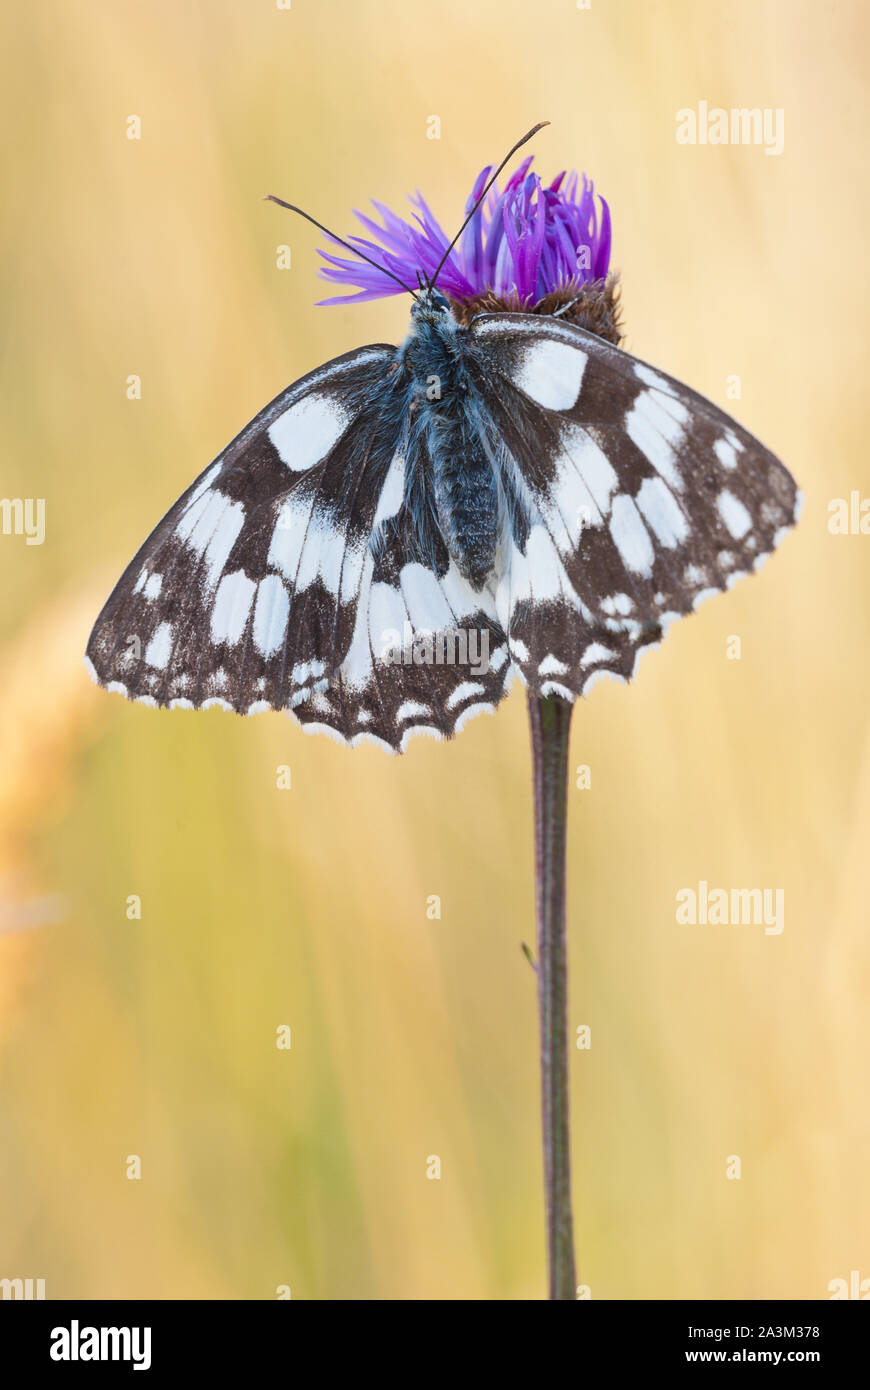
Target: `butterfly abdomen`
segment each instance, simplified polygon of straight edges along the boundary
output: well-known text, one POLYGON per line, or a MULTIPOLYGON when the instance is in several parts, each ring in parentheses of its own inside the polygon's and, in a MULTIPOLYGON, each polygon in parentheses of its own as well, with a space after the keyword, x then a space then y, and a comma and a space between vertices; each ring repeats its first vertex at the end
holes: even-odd
POLYGON ((477 589, 481 589, 494 568, 500 528, 499 495, 495 469, 483 430, 479 398, 468 372, 466 336, 451 323, 443 327, 426 324, 418 325, 416 339, 409 356, 417 383, 417 406, 431 464, 435 508, 440 529, 450 555, 460 572, 477 589))
POLYGON ((440 525, 448 550, 460 571, 476 589, 482 587, 494 566, 499 525, 497 488, 492 464, 487 456, 484 442, 472 402, 463 402, 460 408, 433 414, 427 430, 427 441, 433 469, 436 507, 440 525))

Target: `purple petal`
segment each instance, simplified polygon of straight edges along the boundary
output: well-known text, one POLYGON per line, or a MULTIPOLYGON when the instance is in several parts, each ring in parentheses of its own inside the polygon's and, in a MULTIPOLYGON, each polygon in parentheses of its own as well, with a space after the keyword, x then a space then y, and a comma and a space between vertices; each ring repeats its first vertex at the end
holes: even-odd
MULTIPOLYGON (((524 303, 541 298, 557 288, 607 275, 611 245, 611 217, 607 202, 595 195, 593 181, 572 171, 559 173, 546 188, 531 170, 532 157, 526 157, 508 178, 502 191, 494 184, 438 272, 438 287, 460 302, 490 290, 502 296, 516 295, 524 303), (590 267, 578 266, 578 249, 589 246, 590 267)), ((402 293, 389 271, 410 287, 416 287, 419 273, 431 281, 450 241, 420 192, 411 197, 411 221, 404 219, 383 204, 373 202, 376 219, 360 212, 355 214, 365 235, 348 237, 351 258, 321 250, 320 277, 358 292, 320 302, 329 303, 357 302, 402 293), (374 266, 352 258, 354 248, 372 259, 374 266)), ((491 165, 479 172, 466 203, 466 214, 474 207, 491 174, 491 165)), ((346 251, 349 247, 330 237, 332 243, 346 251)))

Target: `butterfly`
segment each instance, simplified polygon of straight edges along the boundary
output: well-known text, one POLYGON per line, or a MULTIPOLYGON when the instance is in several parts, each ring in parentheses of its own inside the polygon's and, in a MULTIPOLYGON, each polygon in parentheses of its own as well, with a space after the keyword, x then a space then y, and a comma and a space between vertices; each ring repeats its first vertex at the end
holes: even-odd
POLYGON ((532 692, 573 700, 606 678, 628 679, 673 621, 760 566, 799 517, 800 493, 779 459, 723 411, 678 381, 556 313, 481 312, 464 323, 432 278, 414 294, 408 335, 400 346, 378 344, 351 351, 299 379, 261 411, 179 498, 127 567, 96 622, 86 651, 95 681, 147 705, 174 709, 287 710, 308 731, 323 731, 351 745, 368 740, 401 752, 415 734, 451 737, 475 714, 496 709, 515 676, 532 692))

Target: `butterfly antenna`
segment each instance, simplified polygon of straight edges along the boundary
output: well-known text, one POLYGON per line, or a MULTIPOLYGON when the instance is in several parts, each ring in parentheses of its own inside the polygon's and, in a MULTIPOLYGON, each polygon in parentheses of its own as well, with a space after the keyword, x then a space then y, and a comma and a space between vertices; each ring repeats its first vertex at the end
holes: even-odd
POLYGON ((293 205, 274 195, 264 195, 264 200, 272 201, 281 207, 296 213, 311 223, 335 241, 346 248, 354 255, 362 259, 396 282, 417 301, 418 297, 416 293, 391 271, 373 260, 359 249, 332 232, 312 216, 297 206, 293 205))
POLYGON ((459 230, 444 253, 434 274, 429 281, 429 289, 434 287, 441 270, 465 229, 480 206, 501 172, 512 156, 540 130, 551 123, 547 121, 539 123, 524 135, 509 151, 490 178, 463 222, 459 230))

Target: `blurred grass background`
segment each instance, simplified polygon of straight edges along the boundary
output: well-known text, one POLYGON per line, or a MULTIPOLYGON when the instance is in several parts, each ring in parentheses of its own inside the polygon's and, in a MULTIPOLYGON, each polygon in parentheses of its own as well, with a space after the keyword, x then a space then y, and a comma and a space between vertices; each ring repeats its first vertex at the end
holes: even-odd
POLYGON ((0 1276, 45 1277, 48 1297, 272 1298, 286 1284, 295 1298, 540 1298, 544 1289, 534 978, 519 949, 534 933, 529 758, 522 694, 445 746, 418 741, 401 760, 303 737, 283 716, 163 715, 95 692, 80 663, 88 629, 115 578, 161 513, 241 426, 295 376, 357 344, 402 336, 408 301, 318 310, 314 230, 258 199, 273 190, 343 231, 371 196, 397 207, 418 186, 452 230, 475 173, 540 118, 553 122, 534 142, 537 168, 584 167, 611 203, 630 347, 726 406, 782 455, 808 493, 804 522, 762 574, 675 629, 632 689, 605 684, 576 712, 571 762, 591 765, 592 790, 572 792, 570 846, 571 1024, 592 1026, 592 1050, 572 1051, 578 1275, 596 1298, 826 1298, 830 1279, 869 1272, 867 843, 870 826, 867 617, 870 540, 827 533, 828 499, 870 490, 866 443, 867 11, 858 2, 594 0, 588 12, 567 1, 316 2, 46 3, 7 10, 3 50, 2 399, 3 495, 46 498, 46 544, 0 537, 4 601, 0 627, 0 1276), (785 888, 785 931, 676 925, 673 895, 698 883, 785 888), (677 145, 674 113, 698 104, 785 108, 785 150, 677 145), (278 244, 292 245, 292 271, 275 268, 278 244), (126 1179, 127 1155, 141 1155, 141 1181, 126 1179), (276 790, 278 765, 291 765, 292 790, 276 790), (142 921, 126 919, 129 894, 141 895, 142 921), (725 659, 728 636, 742 637, 742 660, 725 659), (142 401, 124 395, 131 373, 142 377, 142 401), (730 1154, 742 1157, 741 1181, 725 1179, 730 1154), (292 1050, 274 1046, 280 1024, 292 1027, 292 1050), (726 400, 729 375, 741 376, 742 400, 726 400), (428 895, 442 897, 441 920, 426 918, 428 895), (426 1180, 430 1154, 441 1157, 441 1181, 426 1180), (426 139, 428 116, 441 117, 441 140, 426 139), (125 138, 131 114, 141 117, 142 139, 125 138))

